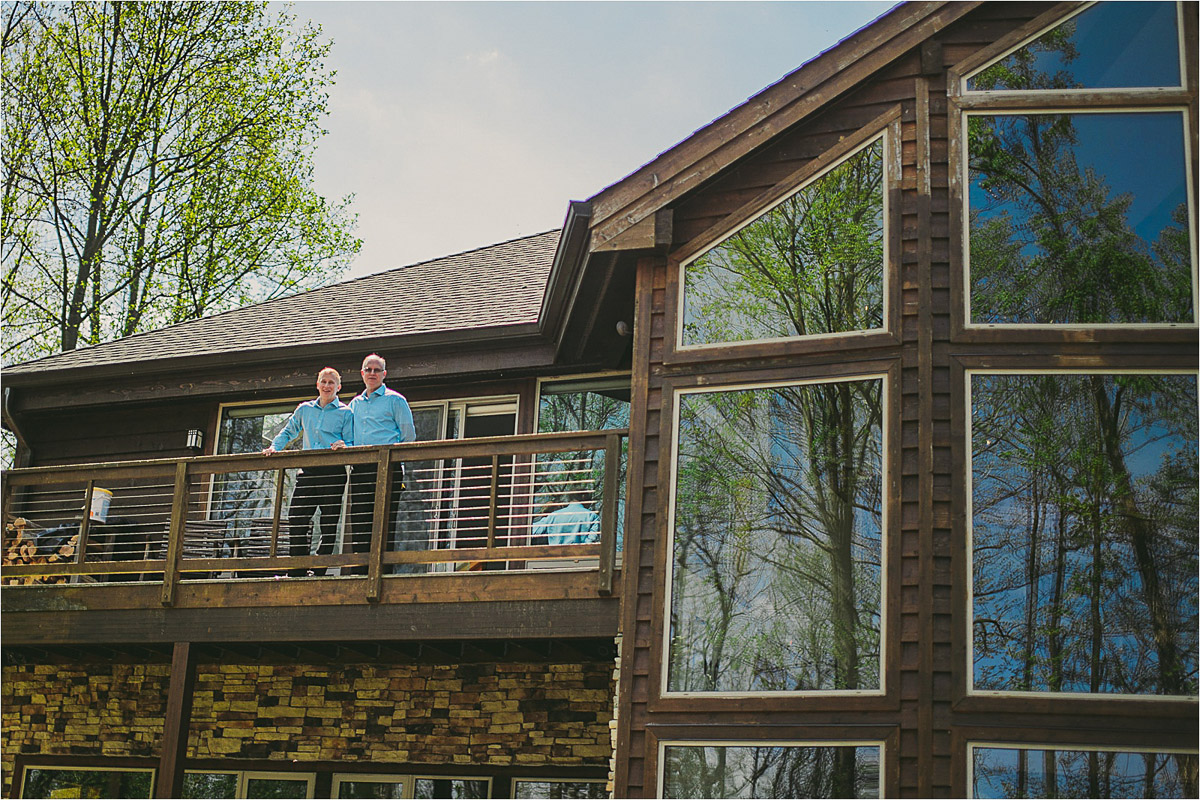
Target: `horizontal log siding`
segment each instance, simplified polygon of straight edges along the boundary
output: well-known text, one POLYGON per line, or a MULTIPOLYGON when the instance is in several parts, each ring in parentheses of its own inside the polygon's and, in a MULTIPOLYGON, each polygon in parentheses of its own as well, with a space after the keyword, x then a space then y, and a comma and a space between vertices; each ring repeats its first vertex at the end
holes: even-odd
MULTIPOLYGON (((357 762, 389 766, 449 764, 502 767, 513 766, 608 767, 611 751, 609 725, 612 709, 612 661, 572 663, 424 664, 409 665, 203 664, 197 669, 187 759, 249 759, 285 762, 357 762)), ((154 663, 6 666, 3 671, 3 792, 8 797, 15 756, 157 757, 161 747, 170 665, 154 663)))
POLYGON ((635 339, 634 392, 631 453, 644 453, 636 489, 641 505, 626 545, 625 632, 616 796, 653 797, 657 789, 657 738, 706 737, 718 730, 732 739, 821 737, 822 731, 886 731, 888 752, 881 779, 887 796, 966 796, 966 742, 993 737, 1051 743, 1086 731, 1085 741, 1195 747, 1194 705, 1175 703, 1148 711, 1148 704, 1047 698, 1014 699, 1001 711, 981 714, 961 696, 970 646, 965 633, 965 519, 955 515, 963 496, 965 465, 960 462, 963 391, 958 356, 992 354, 1008 366, 1022 366, 1032 356, 1044 367, 1063 362, 1063 354, 1089 357, 1097 363, 1132 366, 1139 356, 1176 366, 1195 365, 1194 340, 1186 346, 1114 341, 1106 345, 1027 342, 990 346, 956 344, 952 339, 951 308, 963 300, 953 290, 952 270, 961 268, 952 246, 951 144, 945 70, 1053 7, 1048 3, 988 3, 930 40, 924 65, 919 47, 840 98, 831 98, 827 108, 673 204, 677 249, 689 250, 689 242, 737 213, 745 203, 890 108, 900 104, 902 177, 888 224, 901 226, 890 267, 893 292, 899 292, 898 346, 845 354, 839 364, 891 359, 900 366, 900 398, 888 410, 893 426, 888 446, 900 448, 900 474, 893 484, 892 502, 899 502, 898 545, 888 552, 889 604, 899 623, 889 629, 888 695, 870 705, 781 700, 764 712, 755 702, 699 699, 662 701, 654 696, 666 627, 663 594, 667 574, 666 519, 671 465, 658 463, 669 458, 670 420, 665 416, 664 381, 678 378, 691 385, 708 373, 724 384, 740 372, 749 380, 791 373, 808 377, 829 361, 829 352, 783 357, 748 345, 745 357, 669 365, 663 359, 675 334, 663 290, 674 282, 666 258, 641 267, 638 296, 639 329, 635 339))

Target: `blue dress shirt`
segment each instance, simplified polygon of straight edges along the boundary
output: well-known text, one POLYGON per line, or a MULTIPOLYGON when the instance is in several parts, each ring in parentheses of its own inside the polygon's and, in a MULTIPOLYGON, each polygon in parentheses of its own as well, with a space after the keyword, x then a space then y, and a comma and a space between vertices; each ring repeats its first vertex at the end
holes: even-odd
POLYGON ((281 450, 302 433, 302 448, 306 450, 315 449, 328 449, 334 443, 342 439, 348 447, 354 445, 354 418, 349 406, 335 397, 323 408, 317 399, 300 403, 281 432, 272 441, 272 446, 277 450, 281 450))
POLYGON ((416 435, 412 412, 404 396, 382 385, 369 395, 365 392, 352 399, 348 407, 353 412, 355 445, 379 445, 415 441, 416 435))

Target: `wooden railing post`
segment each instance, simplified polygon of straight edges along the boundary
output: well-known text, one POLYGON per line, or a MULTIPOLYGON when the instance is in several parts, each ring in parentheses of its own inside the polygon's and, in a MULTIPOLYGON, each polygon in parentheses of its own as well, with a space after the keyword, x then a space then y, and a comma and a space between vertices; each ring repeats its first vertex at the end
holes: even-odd
POLYGON ((382 574, 382 562, 386 539, 386 533, 389 521, 390 497, 392 470, 391 450, 387 447, 380 448, 376 472, 376 486, 368 570, 368 589, 367 598, 369 602, 379 602, 381 598, 382 574))
POLYGON ((489 511, 487 535, 487 546, 489 550, 494 549, 495 545, 496 524, 498 505, 499 479, 499 455, 493 455, 492 457, 489 511))
MULTIPOLYGON (((82 515, 78 530, 74 562, 78 564, 84 563, 87 543, 90 531, 91 507, 95 484, 94 480, 89 479, 86 484, 82 515)), ((78 576, 71 581, 78 582, 78 576)))
POLYGON ((272 523, 269 553, 269 557, 275 557, 277 553, 278 536, 280 528, 283 497, 285 471, 281 469, 276 470, 275 493, 272 517, 272 523))
POLYGON ((605 464, 603 498, 604 504, 602 509, 598 585, 598 592, 603 595, 610 595, 612 592, 615 561, 619 503, 619 481, 621 461, 621 438, 619 434, 612 433, 606 436, 605 464))
POLYGON ((177 463, 174 482, 174 489, 163 578, 163 585, 161 601, 164 606, 173 605, 179 576, 180 562, 182 555, 189 489, 188 461, 182 460, 177 463))

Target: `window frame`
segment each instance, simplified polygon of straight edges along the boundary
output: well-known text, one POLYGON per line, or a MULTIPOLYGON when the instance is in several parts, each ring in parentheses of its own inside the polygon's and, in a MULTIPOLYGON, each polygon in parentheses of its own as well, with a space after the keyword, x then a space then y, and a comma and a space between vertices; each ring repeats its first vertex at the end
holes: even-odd
POLYGON ((1186 56, 1183 9, 1179 2, 1175 4, 1176 14, 1177 50, 1180 82, 1173 86, 1109 88, 1044 89, 1036 90, 990 90, 968 89, 967 82, 1014 53, 1032 43, 1053 29, 1080 15, 1100 3, 1096 1, 1083 3, 1066 13, 1054 12, 1039 17, 1027 25, 998 41, 991 47, 971 58, 971 63, 984 62, 960 70, 962 94, 978 96, 997 96, 1035 94, 1042 96, 1069 95, 1084 92, 1106 92, 1135 90, 1186 89, 1186 56))
POLYGON ((960 114, 959 140, 963 144, 958 162, 962 191, 961 228, 958 232, 961 237, 962 280, 963 284, 961 313, 965 330, 1032 331, 1060 331, 1101 330, 1130 331, 1196 330, 1200 321, 1200 258, 1197 254, 1197 237, 1200 233, 1196 223, 1196 188, 1193 180, 1195 157, 1188 132, 1192 130, 1191 116, 1187 107, 1146 105, 1099 108, 1051 104, 1033 107, 965 108, 960 114), (970 209, 970 177, 969 154, 965 146, 969 122, 974 117, 1063 115, 1080 116, 1085 115, 1104 116, 1122 114, 1157 114, 1179 114, 1182 122, 1188 226, 1191 245, 1192 322, 1169 322, 1147 323, 1123 322, 1113 323, 973 322, 971 318, 970 209))
POLYGON ((664 381, 661 438, 669 457, 661 459, 659 484, 667 492, 666 510, 660 517, 658 563, 665 565, 656 591, 661 600, 654 618, 654 634, 662 646, 652 648, 651 676, 653 705, 655 711, 695 711, 700 704, 719 707, 735 699, 744 710, 767 711, 794 706, 808 710, 841 709, 873 709, 898 703, 892 643, 898 641, 898 601, 890 594, 899 584, 897 549, 899 538, 891 533, 899 527, 899 489, 894 485, 900 472, 899 447, 894 446, 896 404, 900 396, 899 363, 891 359, 880 362, 851 363, 840 369, 786 370, 792 377, 780 378, 757 372, 664 381), (693 394, 855 381, 879 379, 881 386, 882 469, 881 490, 879 688, 850 690, 684 692, 668 690, 671 645, 670 626, 674 568, 673 562, 678 474, 680 397, 693 394))
MULTIPOLYGON (((1047 702, 1057 712, 1126 714, 1154 717, 1174 713, 1172 708, 1195 703, 1197 696, 1183 696, 1008 690, 975 690, 974 685, 974 579, 973 470, 971 381, 974 375, 1033 375, 1044 374, 1077 376, 1094 375, 1184 375, 1196 377, 1200 388, 1200 372, 1193 366, 1182 367, 1169 365, 1144 367, 1123 364, 1116 366, 1100 363, 1066 366, 1045 365, 1019 366, 1028 359, 997 359, 984 357, 955 360, 953 370, 956 374, 954 381, 962 392, 961 401, 956 404, 959 420, 955 427, 962 434, 955 437, 954 460, 962 465, 961 492, 955 495, 955 515, 962 519, 964 527, 955 578, 965 587, 959 595, 961 620, 954 630, 962 653, 961 674, 955 681, 956 711, 985 713, 1015 710, 1014 702, 1026 703, 1031 708, 1046 708, 1047 702)), ((1133 357, 1124 361, 1144 363, 1145 359, 1133 357)))
POLYGON ((76 765, 51 759, 44 763, 26 763, 22 765, 15 765, 13 776, 14 785, 19 774, 20 780, 18 791, 12 795, 19 798, 25 798, 27 785, 31 770, 74 772, 101 772, 150 773, 150 792, 146 797, 153 797, 158 771, 157 767, 132 765, 126 766, 76 765))
POLYGON ((608 781, 605 779, 577 779, 553 777, 544 777, 517 776, 512 778, 511 785, 511 792, 514 798, 518 796, 517 787, 521 783, 560 783, 583 784, 595 784, 606 788, 608 781))
POLYGON ((976 749, 988 749, 1042 751, 1046 750, 1057 751, 1065 750, 1104 753, 1160 754, 1167 755, 1197 755, 1198 750, 1175 747, 1153 747, 1147 746, 1067 743, 984 740, 968 739, 965 743, 965 762, 964 767, 966 776, 965 793, 966 798, 975 798, 974 789, 975 753, 976 749))
POLYGON ((966 80, 1094 4, 1076 8, 1056 6, 949 68, 946 80, 950 203, 950 338, 953 343, 1106 343, 1113 342, 1172 343, 1194 341, 1200 322, 1200 235, 1196 219, 1198 204, 1196 179, 1197 139, 1197 86, 1189 64, 1186 20, 1182 4, 1175 2, 1182 86, 1110 89, 1025 90, 966 90, 966 80), (1186 174, 1191 242, 1193 317, 1192 323, 1113 323, 1102 325, 1061 325, 1030 323, 992 324, 971 322, 967 243, 969 191, 966 139, 966 115, 972 112, 998 114, 1067 113, 1134 113, 1142 111, 1181 111, 1184 116, 1186 174))
POLYGON ((799 355, 831 351, 861 350, 902 343, 899 328, 901 317, 898 270, 901 251, 898 193, 901 187, 902 157, 901 106, 897 105, 853 133, 846 136, 834 146, 756 196, 681 247, 667 254, 665 320, 668 333, 663 338, 663 363, 667 365, 696 365, 722 359, 799 355), (684 274, 687 265, 769 212, 877 140, 882 140, 883 204, 882 327, 866 330, 753 340, 686 345, 682 342, 685 279, 684 274))
POLYGON ((664 798, 666 761, 665 754, 666 747, 721 747, 725 748, 776 747, 802 748, 831 747, 879 747, 879 797, 884 798, 888 793, 888 739, 893 737, 884 735, 868 739, 830 738, 817 738, 809 739, 792 737, 755 739, 719 738, 706 739, 687 736, 684 730, 679 730, 677 737, 670 737, 669 733, 663 738, 651 737, 652 751, 655 755, 654 771, 656 792, 655 797, 664 798))

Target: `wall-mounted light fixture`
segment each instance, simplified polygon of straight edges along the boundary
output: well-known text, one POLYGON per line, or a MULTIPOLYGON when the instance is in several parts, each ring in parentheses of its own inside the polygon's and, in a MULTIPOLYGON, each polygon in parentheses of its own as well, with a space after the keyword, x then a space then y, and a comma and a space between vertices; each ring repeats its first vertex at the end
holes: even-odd
POLYGON ((190 429, 187 433, 187 447, 198 451, 202 449, 204 435, 203 431, 196 429, 190 429))

